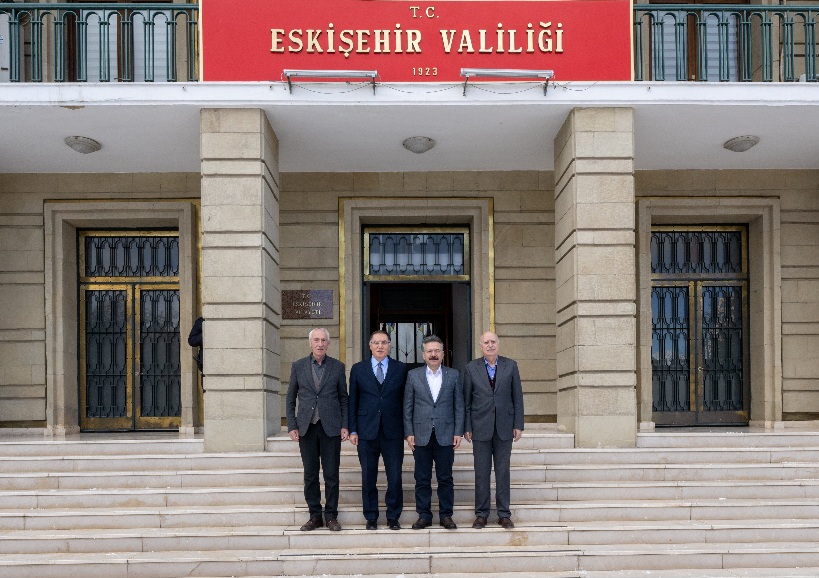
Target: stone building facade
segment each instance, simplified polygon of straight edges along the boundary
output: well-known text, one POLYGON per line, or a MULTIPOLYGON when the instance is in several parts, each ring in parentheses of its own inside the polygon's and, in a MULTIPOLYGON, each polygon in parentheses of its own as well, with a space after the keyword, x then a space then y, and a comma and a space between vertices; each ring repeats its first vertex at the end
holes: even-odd
MULTIPOLYGON (((206 449, 220 451, 260 450, 269 436, 279 435, 290 363, 307 353, 306 334, 312 326, 326 326, 332 337, 331 354, 351 365, 366 353, 365 340, 373 325, 373 279, 366 279, 364 237, 371 228, 418 231, 458 229, 468 231, 469 275, 448 285, 452 356, 464 359, 479 355, 477 337, 488 328, 500 335, 503 354, 519 360, 529 424, 550 423, 574 434, 578 447, 634 446, 636 431, 662 425, 711 425, 706 405, 723 394, 707 391, 707 353, 705 315, 699 308, 724 287, 733 288, 713 302, 715 307, 734 307, 739 326, 716 328, 714 335, 733 333, 735 371, 712 370, 729 380, 741 377, 738 405, 720 408, 739 425, 750 423, 772 428, 815 419, 819 412, 819 369, 812 355, 819 345, 819 227, 819 167, 783 168, 772 152, 744 166, 678 168, 681 151, 669 151, 667 165, 641 162, 641 144, 663 130, 640 124, 648 109, 633 85, 619 87, 628 96, 596 104, 569 96, 555 102, 504 102, 533 119, 545 114, 551 121, 540 169, 469 169, 452 160, 450 170, 406 170, 406 162, 380 161, 380 170, 296 171, 283 166, 286 147, 305 147, 280 118, 288 109, 283 95, 273 105, 230 93, 232 100, 208 90, 176 105, 198 124, 198 142, 184 141, 198 153, 199 171, 180 161, 178 170, 88 170, 56 171, 43 156, 41 171, 20 171, 9 163, 0 166, 0 424, 10 431, 37 431, 60 436, 86 429, 121 429, 88 422, 83 394, 88 344, 86 295, 96 281, 80 271, 84 235, 89 233, 178 235, 178 269, 172 280, 178 291, 179 374, 178 415, 171 420, 138 422, 124 429, 177 429, 185 436, 204 431, 206 449), (655 232, 706 234, 729 231, 739 242, 737 274, 658 276, 655 232), (691 292, 680 320, 691 324, 675 334, 690 339, 673 354, 658 350, 657 287, 691 292), (681 372, 690 387, 687 409, 660 416, 657 364, 691 358, 701 356, 681 372), (331 290, 332 318, 287 320, 282 314, 282 291, 331 290), (204 378, 202 384, 185 337, 199 313, 205 317, 204 378)), ((107 97, 97 102, 75 91, 57 106, 46 88, 37 107, 111 106, 107 97)), ((816 114, 816 106, 800 95, 792 115, 816 114)), ((7 115, 17 98, 6 97, 1 108, 7 115)), ((320 168, 325 149, 310 162, 320 168)))

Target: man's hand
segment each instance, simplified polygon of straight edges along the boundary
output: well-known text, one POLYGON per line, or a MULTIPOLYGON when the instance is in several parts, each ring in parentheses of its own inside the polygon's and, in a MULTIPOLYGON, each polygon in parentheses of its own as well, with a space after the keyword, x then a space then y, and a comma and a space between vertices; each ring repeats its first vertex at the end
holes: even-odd
POLYGON ((342 442, 347 440, 349 436, 349 430, 345 428, 341 428, 341 440, 342 442))
POLYGON ((467 442, 472 443, 472 432, 465 432, 464 434, 464 438, 467 442))
POLYGON ((454 435, 453 447, 456 449, 458 448, 461 442, 461 436, 454 435))
POLYGON ((522 435, 523 431, 518 429, 513 429, 513 435, 514 433, 513 442, 515 442, 519 441, 522 435))
POLYGON ((359 445, 358 444, 358 434, 350 434, 349 437, 349 441, 355 446, 359 445))
POLYGON ((299 441, 299 434, 298 430, 290 430, 289 432, 289 436, 291 440, 295 441, 299 441))
POLYGON ((416 436, 412 435, 406 437, 406 440, 412 452, 415 448, 415 437, 416 436))

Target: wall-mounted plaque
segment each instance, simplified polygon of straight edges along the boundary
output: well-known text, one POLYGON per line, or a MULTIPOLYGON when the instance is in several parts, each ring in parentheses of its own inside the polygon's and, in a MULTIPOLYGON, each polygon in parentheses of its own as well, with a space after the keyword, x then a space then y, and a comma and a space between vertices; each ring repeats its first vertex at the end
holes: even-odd
POLYGON ((283 319, 333 319, 333 290, 282 290, 282 315, 283 319))

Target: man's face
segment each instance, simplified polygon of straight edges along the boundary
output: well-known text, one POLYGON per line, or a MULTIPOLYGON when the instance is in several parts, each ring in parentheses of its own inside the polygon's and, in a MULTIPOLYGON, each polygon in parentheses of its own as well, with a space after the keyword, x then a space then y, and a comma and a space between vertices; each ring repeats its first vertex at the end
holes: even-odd
POLYGON ((314 358, 320 361, 326 354, 330 344, 329 336, 323 331, 314 331, 310 337, 310 348, 314 358))
POLYGON ((441 344, 437 342, 428 342, 423 347, 423 359, 428 367, 436 373, 442 364, 444 354, 443 349, 441 344))
POLYGON ((499 341, 497 335, 490 332, 482 334, 480 344, 483 356, 489 358, 494 358, 498 355, 499 347, 499 341))
POLYGON ((369 343, 369 346, 373 357, 379 362, 386 358, 390 350, 390 340, 386 333, 376 333, 373 334, 369 343))

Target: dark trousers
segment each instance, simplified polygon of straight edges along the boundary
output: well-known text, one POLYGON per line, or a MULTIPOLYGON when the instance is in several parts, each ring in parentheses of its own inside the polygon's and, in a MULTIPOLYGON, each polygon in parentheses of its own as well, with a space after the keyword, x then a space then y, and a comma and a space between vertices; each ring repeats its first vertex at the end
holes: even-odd
POLYGON ((434 463, 437 482, 437 495, 439 503, 439 518, 452 516, 454 504, 454 485, 452 471, 454 459, 454 448, 451 443, 445 446, 439 444, 433 432, 428 444, 424 446, 416 445, 414 453, 415 467, 414 471, 415 479, 416 510, 420 518, 432 521, 431 502, 432 491, 431 486, 432 468, 434 463))
POLYGON ((510 460, 513 440, 501 440, 495 432, 492 440, 484 441, 473 440, 473 451, 475 475, 475 510, 476 516, 488 517, 490 509, 490 479, 493 461, 494 465, 496 487, 495 500, 498 517, 511 517, 510 506, 510 460))
POLYGON ((340 435, 327 436, 320 422, 309 426, 307 431, 299 440, 299 445, 304 471, 304 493, 311 517, 320 517, 322 513, 321 500, 321 492, 319 478, 319 468, 322 472, 325 486, 325 504, 324 513, 325 519, 337 519, 339 494, 339 473, 341 440, 340 435))
POLYGON ((385 498, 386 506, 386 516, 388 520, 399 520, 403 509, 402 468, 404 456, 404 438, 389 439, 384 436, 383 428, 379 428, 378 436, 372 440, 363 440, 359 438, 357 449, 362 472, 362 497, 363 513, 366 520, 371 521, 377 521, 379 517, 379 505, 377 483, 379 463, 379 456, 383 457, 384 466, 387 480, 387 489, 385 498))

